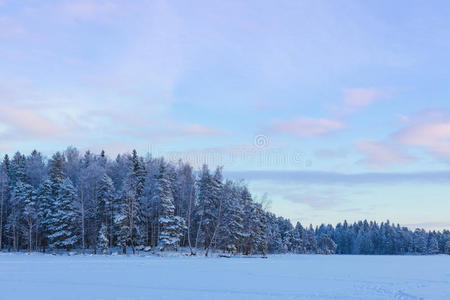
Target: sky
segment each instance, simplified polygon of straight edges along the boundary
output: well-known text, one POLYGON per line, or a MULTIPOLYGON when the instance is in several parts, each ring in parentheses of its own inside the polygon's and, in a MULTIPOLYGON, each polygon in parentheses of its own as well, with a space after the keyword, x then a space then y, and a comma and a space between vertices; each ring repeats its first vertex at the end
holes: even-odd
POLYGON ((224 166, 227 178, 244 179, 258 199, 269 198, 268 208, 275 213, 306 224, 337 223, 346 219, 351 222, 362 219, 400 223, 413 228, 439 229, 450 228, 450 43, 450 3, 446 1, 283 1, 150 1, 82 0, 60 1, 32 0, 24 1, 0 0, 0 154, 38 150, 47 155, 71 145, 83 150, 99 151, 103 149, 112 157, 135 148, 142 154, 163 155, 170 160, 184 159, 198 168, 204 163, 224 166))

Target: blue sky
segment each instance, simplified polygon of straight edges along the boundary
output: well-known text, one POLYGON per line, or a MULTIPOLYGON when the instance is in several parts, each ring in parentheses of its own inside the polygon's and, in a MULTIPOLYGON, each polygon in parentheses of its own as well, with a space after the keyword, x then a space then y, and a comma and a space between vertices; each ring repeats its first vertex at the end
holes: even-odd
POLYGON ((312 224, 369 218, 431 228, 448 228, 449 197, 450 127, 450 68, 450 6, 447 1, 335 1, 117 1, 110 0, 30 1, 0 0, 0 153, 11 153, 17 150, 28 152, 36 148, 48 154, 71 145, 96 151, 104 149, 112 156, 135 148, 142 153, 149 151, 172 159, 183 158, 198 166, 202 163, 223 164, 233 178, 245 177, 252 191, 260 197, 267 192, 271 201, 270 210, 293 219, 312 224), (378 180, 355 180, 375 175, 378 180))

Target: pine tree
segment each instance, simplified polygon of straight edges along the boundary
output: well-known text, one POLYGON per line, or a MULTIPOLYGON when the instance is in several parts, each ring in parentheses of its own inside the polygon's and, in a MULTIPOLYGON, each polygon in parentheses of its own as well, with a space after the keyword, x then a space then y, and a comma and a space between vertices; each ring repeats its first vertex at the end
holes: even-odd
POLYGON ((37 205, 39 225, 38 225, 41 231, 41 235, 43 251, 45 252, 45 248, 48 244, 48 236, 50 233, 50 227, 52 223, 52 217, 54 213, 56 202, 56 198, 53 194, 52 188, 52 184, 50 180, 45 180, 39 189, 38 196, 38 205, 37 205))
POLYGON ((238 252, 244 236, 243 229, 244 213, 243 208, 239 199, 239 187, 234 186, 232 181, 227 181, 224 187, 224 199, 223 220, 218 237, 221 248, 233 254, 238 252))
POLYGON ((12 245, 15 252, 19 250, 22 227, 22 225, 25 193, 23 184, 20 180, 16 182, 11 194, 10 200, 9 202, 10 210, 7 221, 7 229, 9 238, 12 240, 12 245))
POLYGON ((335 242, 326 234, 323 234, 319 241, 318 246, 318 253, 323 254, 335 254, 337 246, 335 242))
POLYGON ((445 243, 444 249, 444 253, 450 255, 450 239, 448 239, 445 243))
POLYGON ((427 251, 427 247, 426 234, 424 230, 416 229, 414 233, 414 248, 416 253, 421 254, 425 254, 427 251))
POLYGON ((249 255, 253 249, 252 230, 253 232, 253 219, 252 221, 253 213, 253 205, 252 207, 253 201, 251 195, 246 186, 242 190, 240 200, 241 201, 245 216, 243 224, 244 229, 243 232, 242 250, 244 255, 249 255))
POLYGON ((34 189, 38 189, 42 182, 45 178, 45 170, 46 170, 44 161, 42 155, 38 151, 34 150, 33 151, 30 156, 29 155, 26 159, 26 163, 25 170, 26 177, 31 185, 32 185, 34 189))
POLYGON ((178 166, 178 170, 176 173, 176 179, 173 185, 175 185, 176 189, 174 196, 175 200, 174 202, 176 209, 176 215, 183 216, 186 221, 186 232, 185 236, 183 240, 189 247, 191 255, 195 255, 192 242, 193 236, 193 226, 195 198, 196 194, 195 185, 195 178, 192 167, 188 164, 179 161, 178 166))
POLYGON ((260 203, 252 203, 251 231, 251 236, 252 250, 265 254, 266 248, 267 248, 266 241, 266 218, 263 210, 260 203))
POLYGON ((23 232, 28 244, 28 248, 30 253, 32 252, 34 231, 36 228, 38 217, 38 213, 36 203, 36 194, 32 186, 28 184, 22 184, 21 193, 19 197, 24 204, 23 215, 24 225, 23 232))
POLYGON ((131 159, 132 161, 132 171, 130 175, 131 183, 135 193, 135 198, 140 199, 142 197, 145 181, 146 174, 145 167, 144 163, 141 157, 138 156, 136 150, 133 150, 131 159))
POLYGON ((162 165, 160 174, 157 185, 155 197, 158 197, 154 201, 160 203, 159 226, 160 226, 159 245, 160 251, 171 248, 177 249, 178 245, 183 234, 183 231, 185 226, 183 217, 175 216, 175 207, 173 203, 173 197, 171 189, 171 184, 165 167, 162 165))
POLYGON ((96 156, 89 151, 87 151, 81 160, 78 181, 78 195, 76 203, 76 207, 78 215, 78 223, 81 239, 81 244, 83 251, 88 247, 93 247, 95 252, 96 250, 97 240, 104 216, 104 204, 98 196, 101 182, 106 171, 101 167, 98 156, 96 156))
POLYGON ((27 181, 26 176, 26 157, 19 152, 16 152, 16 153, 10 163, 9 172, 9 179, 10 187, 13 188, 15 187, 18 181, 25 182, 27 181))
POLYGON ((50 220, 49 231, 50 233, 48 237, 49 241, 49 247, 55 249, 66 249, 70 251, 77 241, 79 237, 75 234, 75 226, 76 216, 73 205, 76 199, 76 191, 70 179, 65 179, 62 183, 59 190, 57 198, 54 204, 55 208, 50 220))
POLYGON ((291 238, 291 247, 292 247, 290 251, 296 253, 303 253, 305 252, 302 238, 304 233, 304 228, 298 221, 292 233, 291 238))
POLYGON ((52 191, 52 195, 55 199, 56 198, 60 189, 60 185, 61 185, 65 178, 64 172, 65 158, 59 151, 52 156, 52 160, 51 158, 48 163, 49 171, 49 178, 51 185, 52 191))
POLYGON ((135 190, 132 184, 129 182, 124 186, 120 200, 120 210, 116 218, 115 222, 119 228, 119 232, 118 237, 119 243, 122 247, 124 255, 126 252, 126 247, 131 246, 134 255, 135 252, 135 247, 140 244, 141 240, 141 230, 140 226, 142 222, 141 215, 141 208, 139 199, 136 196, 135 190))
POLYGON ((428 254, 438 254, 439 252, 439 248, 438 241, 436 237, 437 236, 431 235, 429 240, 428 247, 428 254))
POLYGON ((144 188, 146 174, 144 164, 142 158, 138 156, 136 150, 133 150, 131 157, 129 157, 127 165, 129 169, 122 188, 120 202, 120 211, 116 218, 116 223, 119 227, 119 242, 123 249, 123 253, 126 253, 126 249, 127 245, 131 246, 134 255, 135 251, 135 247, 143 243, 144 229, 143 230, 144 218, 142 207, 142 199, 144 188))
POLYGON ((210 201, 212 180, 211 175, 208 168, 206 164, 202 166, 202 171, 200 177, 197 182, 198 196, 198 204, 196 208, 197 230, 195 241, 195 248, 198 248, 198 244, 201 243, 204 245, 207 243, 205 235, 211 226, 211 221, 207 213, 208 207, 210 201))
POLYGON ((103 223, 100 229, 97 239, 97 243, 96 247, 97 247, 103 251, 101 252, 105 252, 108 249, 110 249, 110 238, 108 238, 109 234, 107 225, 103 223))
MULTIPOLYGON (((119 206, 116 202, 114 185, 110 177, 105 173, 99 183, 98 195, 98 203, 103 207, 101 216, 102 222, 101 230, 105 231, 101 233, 108 242, 107 247, 112 248, 113 246, 115 225, 114 222, 115 217, 118 213, 119 206)), ((99 241, 99 243, 103 243, 105 241, 99 241)))
POLYGON ((223 203, 224 196, 223 191, 223 184, 222 167, 217 167, 217 168, 211 180, 210 193, 206 203, 204 207, 205 221, 205 249, 206 247, 205 255, 208 256, 209 251, 211 248, 216 246, 217 233, 222 223, 223 203))
POLYGON ((8 164, 8 157, 6 154, 4 161, 1 163, 0 168, 0 252, 1 252, 3 248, 4 236, 4 229, 7 204, 8 194, 8 178, 7 174, 8 172, 7 168, 8 164))

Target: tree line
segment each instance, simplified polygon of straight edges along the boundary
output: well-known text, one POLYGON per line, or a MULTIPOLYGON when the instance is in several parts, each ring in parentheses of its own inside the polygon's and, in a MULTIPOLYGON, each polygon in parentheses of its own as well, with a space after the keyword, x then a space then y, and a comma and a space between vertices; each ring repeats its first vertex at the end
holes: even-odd
POLYGON ((185 162, 171 163, 161 158, 139 156, 135 150, 131 153, 118 155, 114 160, 108 158, 103 150, 99 155, 88 151, 82 155, 76 148, 70 147, 64 151, 55 153, 47 160, 37 150, 26 156, 18 152, 12 157, 5 155, 0 167, 0 250, 17 251, 51 251, 75 249, 92 253, 112 253, 113 249, 119 249, 124 253, 147 249, 155 251, 177 250, 185 246, 193 256, 201 249, 206 256, 212 251, 221 251, 231 254, 279 253, 360 254, 423 254, 450 253, 450 231, 428 232, 418 229, 413 232, 407 228, 391 224, 362 221, 352 224, 325 225, 304 227, 299 223, 294 227, 288 219, 278 217, 264 209, 263 204, 255 201, 244 182, 223 179, 221 166, 211 171, 206 164, 198 172, 185 162))

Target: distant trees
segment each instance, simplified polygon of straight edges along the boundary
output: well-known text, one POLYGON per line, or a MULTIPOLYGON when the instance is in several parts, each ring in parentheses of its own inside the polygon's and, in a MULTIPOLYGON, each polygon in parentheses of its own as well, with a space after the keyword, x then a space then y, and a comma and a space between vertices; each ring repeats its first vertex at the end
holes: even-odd
POLYGON ((144 247, 152 247, 156 251, 177 250, 181 247, 189 247, 192 256, 201 249, 206 256, 213 251, 222 251, 230 254, 281 253, 356 254, 425 254, 450 253, 450 231, 427 232, 422 229, 412 230, 388 222, 378 223, 365 220, 351 224, 344 222, 336 225, 304 226, 298 222, 294 227, 289 220, 275 215, 263 209, 262 205, 254 200, 245 184, 224 179, 221 166, 211 172, 206 164, 197 172, 186 162, 170 163, 161 158, 140 157, 135 150, 130 154, 119 155, 112 161, 104 153, 94 154, 88 151, 82 155, 76 148, 71 147, 62 152, 55 153, 47 162, 37 150, 26 156, 18 152, 11 158, 6 154, 0 165, 0 249, 38 251, 80 249, 84 251, 110 253, 113 248, 121 248, 124 254, 130 247, 133 252, 144 247))
POLYGON ((305 228, 298 222, 294 229, 289 221, 285 219, 268 213, 269 217, 268 234, 268 251, 274 253, 282 253, 291 252, 295 253, 342 254, 361 254, 368 255, 375 254, 380 255, 387 254, 392 255, 415 254, 429 254, 446 253, 446 245, 450 237, 450 233, 447 229, 442 232, 427 232, 422 229, 417 229, 413 232, 407 228, 392 224, 388 221, 380 224, 376 222, 360 221, 349 225, 346 221, 338 224, 334 227, 331 225, 322 225, 315 228, 311 227, 305 228))

